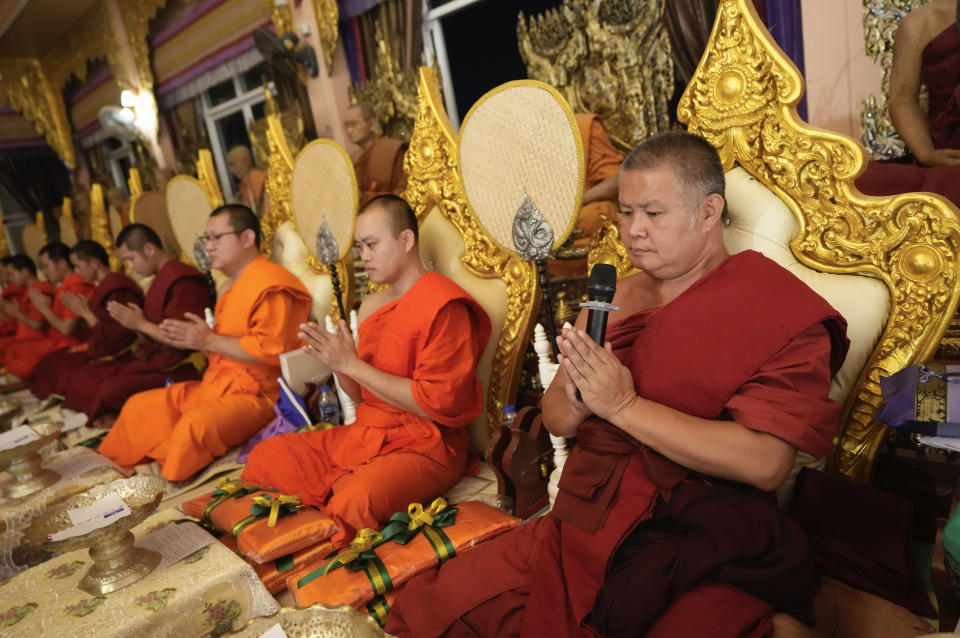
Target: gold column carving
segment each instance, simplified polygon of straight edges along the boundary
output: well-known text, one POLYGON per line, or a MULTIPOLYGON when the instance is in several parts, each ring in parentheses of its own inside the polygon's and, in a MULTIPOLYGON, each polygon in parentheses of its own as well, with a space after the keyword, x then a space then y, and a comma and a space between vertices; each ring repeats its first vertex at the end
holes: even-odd
POLYGON ((279 37, 288 32, 295 32, 293 16, 289 1, 282 3, 271 0, 263 0, 264 4, 271 12, 271 18, 275 26, 275 32, 279 37))
POLYGON ((29 121, 33 123, 37 131, 42 135, 68 168, 73 169, 76 164, 76 153, 73 142, 72 133, 62 92, 62 86, 52 83, 41 62, 35 58, 0 58, 0 101, 19 112, 29 121))
POLYGON ((139 171, 137 168, 131 168, 129 172, 128 181, 128 186, 131 203, 131 208, 132 210, 134 201, 142 195, 144 191, 139 171))
POLYGON ((116 254, 102 187, 99 183, 92 184, 90 193, 91 207, 90 225, 91 239, 102 245, 109 255, 110 269, 115 272, 121 272, 121 263, 116 254))
POLYGON ((527 20, 521 11, 518 18, 517 36, 520 53, 526 65, 529 78, 542 81, 556 88, 576 112, 592 112, 601 117, 614 143, 624 151, 632 150, 639 142, 653 134, 668 129, 670 124, 668 103, 674 89, 673 64, 668 34, 662 18, 666 0, 564 0, 561 6, 527 20))
POLYGON ((275 113, 268 113, 267 118, 268 127, 266 137, 269 149, 266 188, 266 197, 269 204, 261 220, 261 229, 262 235, 261 250, 269 259, 273 256, 273 238, 276 230, 282 223, 293 219, 291 185, 294 162, 294 155, 288 144, 279 115, 275 113))
POLYGON ((198 160, 196 165, 197 171, 197 178, 206 195, 211 207, 215 208, 224 204, 223 196, 216 175, 216 171, 211 152, 207 149, 200 149, 198 153, 198 160))
POLYGON ((404 171, 409 177, 403 197, 414 209, 420 222, 434 207, 459 230, 466 247, 460 261, 478 277, 502 279, 507 287, 507 313, 497 344, 485 408, 491 434, 495 425, 501 422, 503 407, 512 402, 519 381, 521 361, 532 333, 536 312, 526 313, 526 309, 537 306, 540 298, 536 272, 533 264, 522 259, 514 253, 501 247, 486 233, 468 202, 459 169, 459 136, 453 129, 444 109, 435 73, 430 67, 421 67, 417 117, 412 138, 404 160, 404 171))
MULTIPOLYGON (((888 110, 889 84, 892 61, 894 35, 902 17, 918 7, 926 4, 931 0, 863 0, 863 22, 866 54, 873 60, 879 63, 882 74, 880 98, 870 94, 861 101, 861 140, 874 157, 888 159, 903 156, 907 150, 905 144, 896 131, 888 110)), ((923 86, 921 99, 925 103, 927 89, 923 86)))
POLYGON ((868 482, 876 453, 887 435, 887 427, 871 419, 881 400, 879 379, 932 356, 960 298, 960 228, 956 208, 937 197, 919 193, 882 198, 864 197, 852 184, 867 160, 858 144, 845 136, 807 127, 795 113, 803 88, 801 75, 762 27, 750 0, 722 0, 707 50, 681 99, 677 115, 692 131, 706 137, 718 150, 726 170, 738 164, 781 197, 798 219, 799 232, 790 247, 799 261, 821 272, 869 275, 885 282, 891 293, 891 306, 888 324, 845 404, 830 465, 858 482, 868 482))
POLYGON ((339 38, 338 24, 339 18, 339 10, 337 0, 313 0, 314 7, 322 56, 325 63, 328 75, 332 73, 333 58, 336 50, 339 38))
POLYGON ((373 109, 385 135, 399 139, 410 139, 414 122, 418 111, 418 93, 419 75, 417 71, 410 69, 402 69, 397 54, 398 45, 387 36, 382 19, 376 23, 375 36, 377 47, 376 58, 374 62, 372 78, 362 83, 351 84, 348 90, 351 105, 360 102, 368 103, 373 109))

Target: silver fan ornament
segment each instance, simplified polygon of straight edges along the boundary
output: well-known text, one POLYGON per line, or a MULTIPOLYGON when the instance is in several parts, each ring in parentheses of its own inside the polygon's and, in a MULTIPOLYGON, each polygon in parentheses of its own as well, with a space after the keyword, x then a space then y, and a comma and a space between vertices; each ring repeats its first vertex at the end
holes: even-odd
POLYGON ((329 266, 336 263, 339 258, 339 248, 336 239, 329 227, 326 218, 324 218, 321 227, 317 232, 315 249, 317 257, 322 263, 329 266))
POLYGON ((524 187, 523 192, 524 199, 516 213, 514 218, 512 231, 514 244, 517 252, 521 258, 531 261, 539 261, 547 259, 553 246, 554 236, 553 230, 541 212, 532 201, 524 187))
POLYGON ((202 272, 210 272, 212 265, 211 259, 205 247, 203 239, 199 237, 195 239, 193 250, 194 259, 197 266, 202 272))

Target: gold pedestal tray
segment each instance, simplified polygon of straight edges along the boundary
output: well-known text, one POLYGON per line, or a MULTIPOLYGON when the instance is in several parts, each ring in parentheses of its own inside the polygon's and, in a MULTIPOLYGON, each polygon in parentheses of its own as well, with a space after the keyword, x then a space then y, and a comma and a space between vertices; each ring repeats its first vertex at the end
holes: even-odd
POLYGON ((392 638, 391 634, 386 634, 372 617, 346 605, 333 606, 317 603, 304 609, 284 608, 272 616, 252 619, 244 628, 227 635, 239 638, 258 638, 273 626, 279 623, 288 638, 392 638))
POLYGON ((134 536, 130 530, 148 517, 158 507, 167 483, 164 478, 152 476, 138 476, 95 487, 84 493, 72 497, 51 508, 34 520, 24 533, 23 543, 38 546, 47 551, 65 552, 89 547, 93 565, 79 583, 80 589, 91 594, 100 595, 118 590, 139 580, 154 570, 162 557, 156 552, 134 547, 134 536), (109 525, 83 535, 56 541, 48 540, 48 536, 72 526, 67 510, 90 505, 112 493, 116 494, 133 509, 130 515, 116 520, 109 525))
POLYGON ((59 436, 63 426, 61 422, 43 421, 29 425, 41 438, 11 449, 0 451, 0 465, 13 476, 13 481, 4 488, 4 496, 11 499, 22 498, 57 482, 61 478, 58 473, 48 469, 42 469, 42 459, 38 450, 55 441, 59 436))

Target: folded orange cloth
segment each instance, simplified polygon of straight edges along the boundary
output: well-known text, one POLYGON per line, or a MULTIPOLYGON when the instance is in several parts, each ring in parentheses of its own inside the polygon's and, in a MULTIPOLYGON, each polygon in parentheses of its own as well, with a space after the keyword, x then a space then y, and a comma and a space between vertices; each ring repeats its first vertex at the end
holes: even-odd
MULTIPOLYGON (((287 580, 287 586, 294 595, 297 605, 303 607, 318 602, 334 605, 347 604, 359 609, 376 596, 386 594, 408 580, 438 564, 518 525, 520 520, 480 502, 464 502, 440 515, 446 517, 446 524, 429 522, 419 527, 413 535, 402 539, 405 544, 389 540, 382 541, 383 535, 373 530, 361 530, 354 541, 334 559, 316 561, 292 573, 287 580), (375 545, 377 536, 382 544, 375 545)), ((411 504, 410 512, 420 514, 434 509, 411 504)), ((389 536, 392 523, 381 531, 389 536)))
POLYGON ((315 545, 327 539, 339 529, 334 520, 313 507, 300 507, 298 496, 282 495, 275 491, 262 489, 236 480, 222 480, 220 488, 209 494, 195 498, 182 504, 182 509, 187 515, 207 521, 226 534, 235 537, 239 551, 258 565, 315 545))
MULTIPOLYGON (((270 594, 275 594, 285 589, 287 577, 294 570, 305 566, 318 560, 322 560, 333 552, 333 545, 328 541, 323 541, 315 545, 261 564, 248 561, 270 594)), ((223 534, 217 539, 224 545, 234 552, 238 551, 236 539, 228 534, 223 534)))

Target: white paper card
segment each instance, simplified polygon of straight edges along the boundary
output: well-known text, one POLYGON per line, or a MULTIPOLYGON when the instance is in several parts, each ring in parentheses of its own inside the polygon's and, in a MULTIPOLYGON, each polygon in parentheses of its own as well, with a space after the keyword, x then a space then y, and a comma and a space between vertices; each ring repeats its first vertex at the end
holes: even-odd
POLYGON ((289 638, 283 629, 279 622, 277 623, 261 635, 260 638, 289 638))
POLYGON ((155 551, 161 554, 161 561, 156 570, 157 571, 190 555, 217 540, 197 524, 189 523, 178 524, 170 523, 165 526, 153 532, 142 539, 137 543, 138 547, 155 551))
POLYGON ((84 451, 53 462, 49 464, 49 469, 57 472, 63 480, 82 475, 92 470, 102 467, 110 467, 125 477, 129 474, 110 459, 91 450, 84 451))
POLYGON ((5 450, 12 449, 41 438, 33 429, 28 426, 19 426, 4 433, 0 434, 0 450, 5 450))
POLYGON ((127 505, 118 494, 112 492, 107 494, 104 498, 98 500, 90 505, 67 510, 67 514, 74 526, 85 522, 91 519, 102 516, 122 508, 127 505))
POLYGON ((88 420, 87 414, 69 409, 62 409, 63 424, 62 433, 68 432, 72 430, 85 426, 88 420))
POLYGON ((57 541, 87 534, 97 529, 108 526, 118 519, 130 516, 132 512, 132 508, 119 499, 120 505, 113 509, 103 508, 99 505, 108 499, 104 498, 91 506, 67 511, 71 519, 80 521, 80 522, 53 534, 48 535, 48 540, 57 541), (93 513, 94 517, 82 521, 83 516, 93 513))

